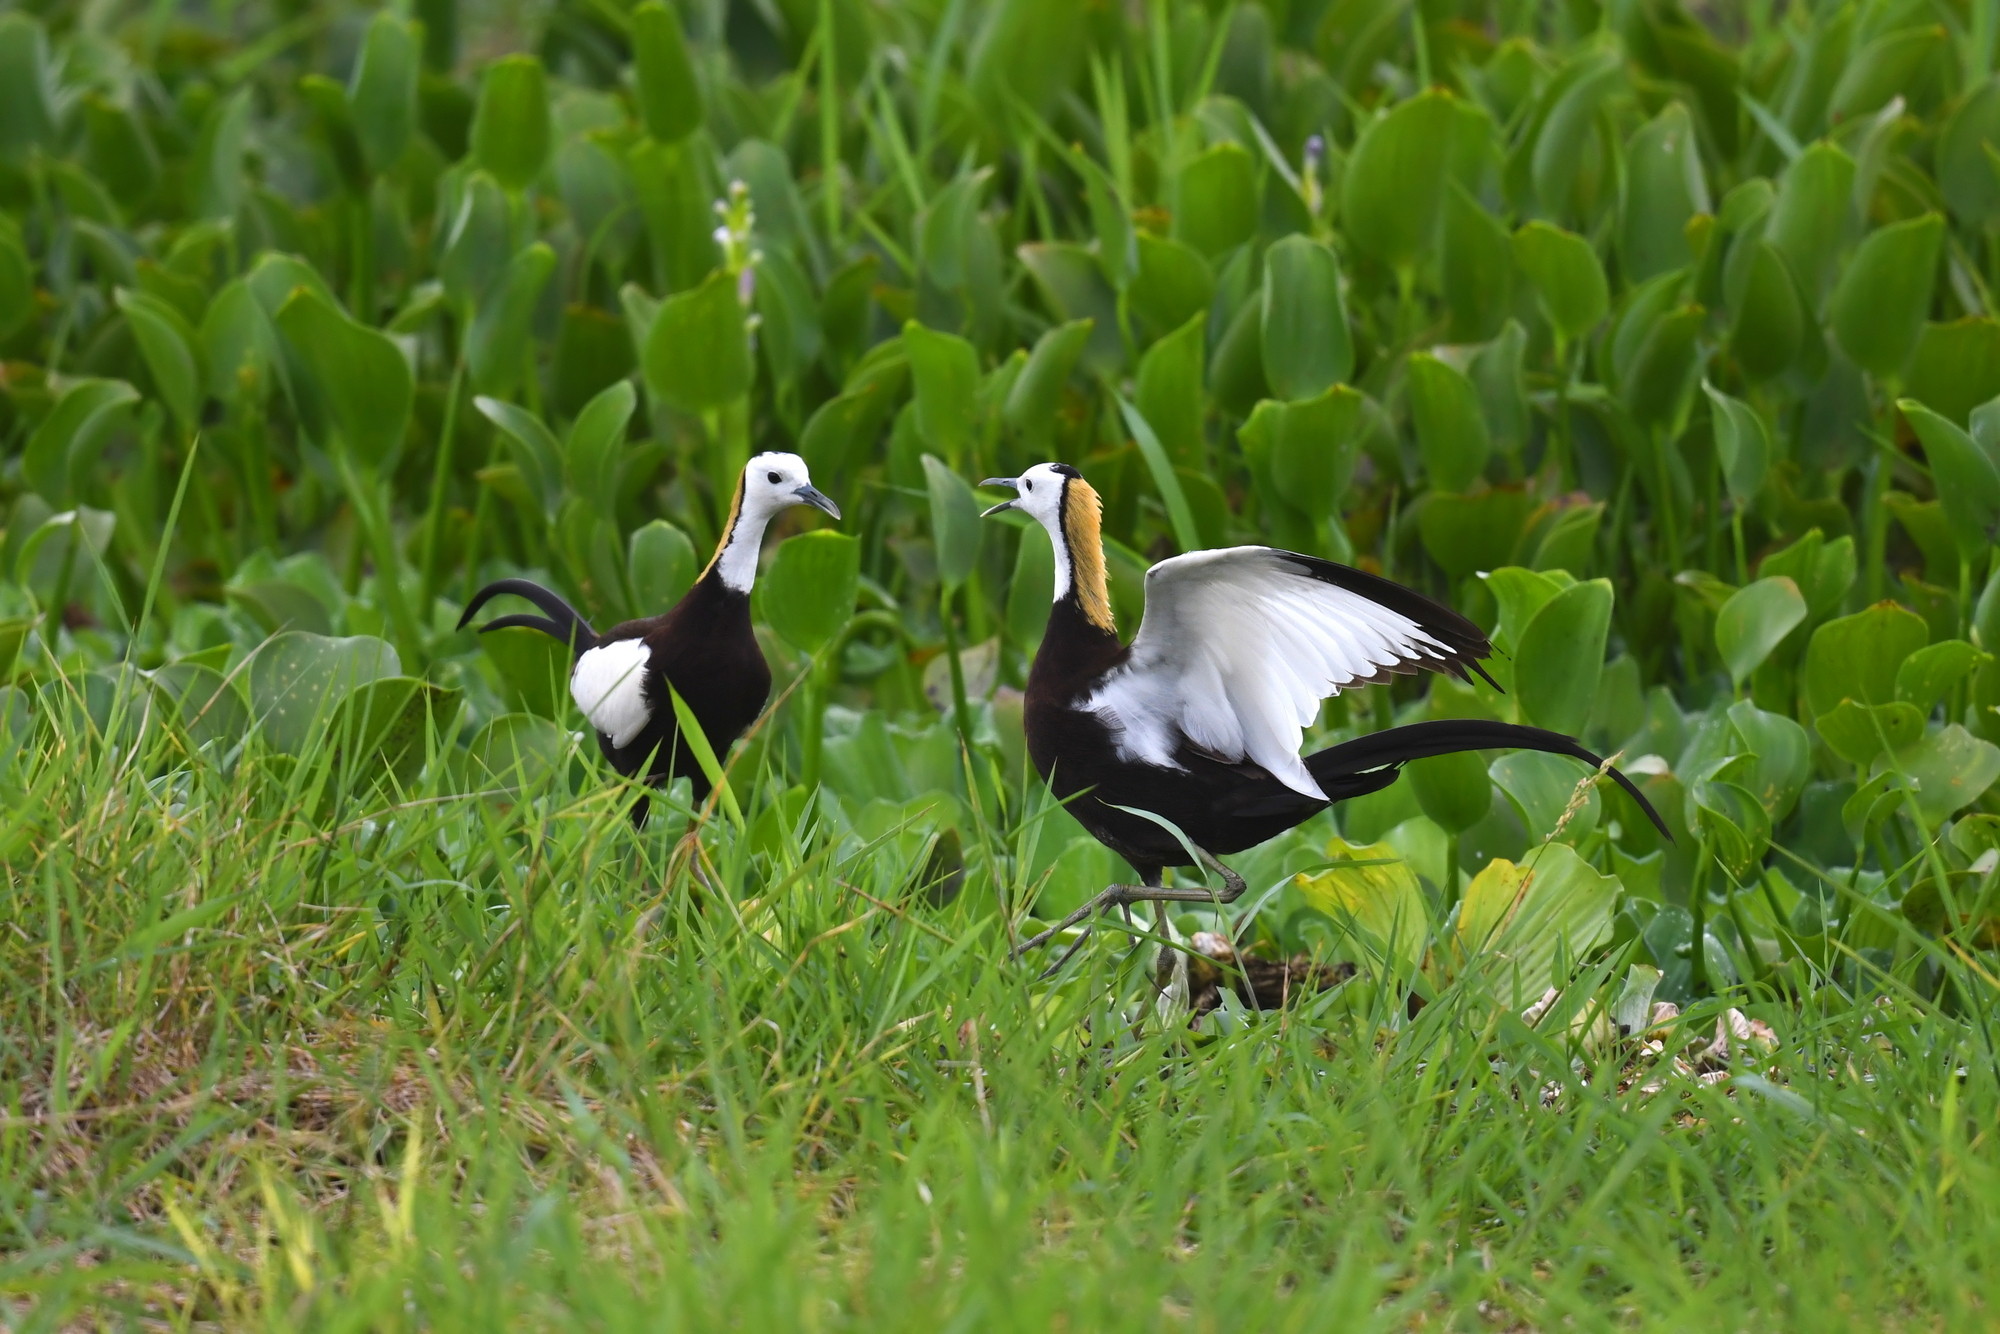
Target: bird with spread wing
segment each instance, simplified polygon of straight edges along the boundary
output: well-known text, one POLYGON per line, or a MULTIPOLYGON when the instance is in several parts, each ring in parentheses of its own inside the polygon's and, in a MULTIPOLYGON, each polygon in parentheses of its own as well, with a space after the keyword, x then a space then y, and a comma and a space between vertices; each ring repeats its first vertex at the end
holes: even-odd
MULTIPOLYGON (((1054 549, 1054 605, 1025 692, 1024 725, 1029 754, 1050 789, 1090 833, 1130 864, 1141 883, 1112 885, 1064 920, 1019 946, 1022 954, 1104 908, 1142 903, 1234 901, 1245 883, 1216 859, 1269 840, 1340 801, 1383 789, 1413 759, 1506 746, 1571 756, 1597 769, 1609 766, 1575 740, 1552 731, 1489 720, 1442 720, 1391 728, 1303 756, 1298 752, 1323 700, 1346 690, 1416 672, 1447 672, 1467 681, 1493 649, 1484 634, 1468 619, 1393 581, 1327 560, 1259 545, 1197 551, 1160 561, 1147 572, 1144 621, 1130 643, 1121 642, 1110 611, 1098 493, 1068 464, 1046 463, 981 485, 1014 489, 1016 496, 984 512, 1023 511, 1047 530, 1054 549), (1223 891, 1162 887, 1165 868, 1190 864, 1189 849, 1175 833, 1136 811, 1152 813, 1174 826, 1225 883, 1223 891)), ((1665 823, 1627 776, 1612 767, 1610 773, 1665 835, 1665 823)))

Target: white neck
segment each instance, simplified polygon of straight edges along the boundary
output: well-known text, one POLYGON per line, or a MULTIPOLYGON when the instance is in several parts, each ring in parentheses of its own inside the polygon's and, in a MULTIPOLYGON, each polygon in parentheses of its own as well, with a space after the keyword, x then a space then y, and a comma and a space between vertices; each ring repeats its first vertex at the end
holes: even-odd
POLYGON ((746 501, 730 531, 726 536, 724 545, 716 560, 716 571, 724 586, 735 592, 747 594, 751 591, 758 568, 762 540, 771 517, 771 512, 746 501))
POLYGON ((1054 564, 1054 576, 1052 601, 1059 602, 1070 593, 1073 580, 1072 561, 1059 523, 1053 524, 1043 523, 1051 541, 1054 564))

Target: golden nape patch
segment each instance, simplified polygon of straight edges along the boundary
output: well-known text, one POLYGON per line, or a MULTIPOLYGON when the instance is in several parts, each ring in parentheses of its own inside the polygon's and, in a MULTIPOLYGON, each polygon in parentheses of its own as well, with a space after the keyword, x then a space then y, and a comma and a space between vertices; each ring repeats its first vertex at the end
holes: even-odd
POLYGON ((1109 604, 1107 574, 1101 535, 1102 503, 1100 496, 1088 483, 1077 477, 1066 481, 1063 494, 1062 525, 1072 567, 1072 584, 1080 607, 1089 622, 1108 632, 1117 633, 1109 604))
POLYGON ((739 472, 729 509, 721 530, 721 534, 711 560, 703 570, 701 577, 705 577, 715 566, 727 549, 739 519, 745 494, 744 474, 739 472))

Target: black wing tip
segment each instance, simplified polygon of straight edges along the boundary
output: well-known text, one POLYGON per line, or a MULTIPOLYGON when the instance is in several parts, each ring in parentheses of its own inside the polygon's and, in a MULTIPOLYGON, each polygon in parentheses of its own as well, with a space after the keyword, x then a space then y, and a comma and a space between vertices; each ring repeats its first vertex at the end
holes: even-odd
POLYGON ((1269 549, 1295 564, 1310 577, 1354 593, 1408 618, 1446 652, 1442 660, 1422 657, 1411 659, 1421 670, 1448 670, 1466 680, 1459 664, 1469 666, 1497 690, 1499 686, 1477 661, 1494 653, 1488 636, 1470 619, 1425 594, 1389 578, 1324 558, 1276 548, 1269 549))

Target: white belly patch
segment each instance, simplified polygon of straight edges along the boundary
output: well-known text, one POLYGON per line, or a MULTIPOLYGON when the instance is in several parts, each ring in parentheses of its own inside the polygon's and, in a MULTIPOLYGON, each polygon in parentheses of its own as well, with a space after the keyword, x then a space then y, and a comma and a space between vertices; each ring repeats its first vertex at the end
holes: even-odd
POLYGON ((622 748, 630 743, 646 728, 651 716, 643 691, 644 671, 650 657, 650 649, 639 639, 613 641, 588 650, 579 657, 571 679, 572 697, 594 729, 608 737, 615 748, 622 748))

